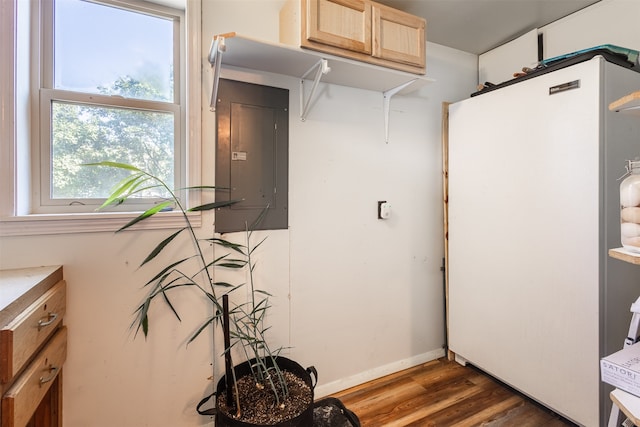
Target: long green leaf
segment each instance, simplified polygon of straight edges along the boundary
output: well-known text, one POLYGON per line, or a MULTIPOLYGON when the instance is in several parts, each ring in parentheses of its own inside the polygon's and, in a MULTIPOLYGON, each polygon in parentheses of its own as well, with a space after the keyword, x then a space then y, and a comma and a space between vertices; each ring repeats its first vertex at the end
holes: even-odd
POLYGON ((171 302, 167 294, 166 289, 167 288, 163 288, 162 294, 165 302, 170 308, 178 320, 179 321, 181 321, 181 319, 177 311, 174 306, 171 302))
POLYGON ((269 204, 267 204, 255 220, 248 229, 250 233, 250 235, 252 231, 257 229, 258 225, 263 221, 267 214, 269 210, 269 204))
POLYGON ((164 268, 145 284, 145 286, 147 286, 152 283, 156 281, 164 276, 165 277, 169 274, 170 270, 171 270, 176 266, 192 258, 192 256, 190 257, 184 258, 174 262, 164 268))
POLYGON ((245 250, 245 246, 240 244, 233 243, 223 239, 217 238, 211 238, 205 240, 209 242, 223 247, 227 249, 233 250, 243 255, 245 255, 244 248, 245 250))
POLYGON ((216 317, 214 316, 215 317, 211 317, 197 329, 187 342, 187 345, 193 341, 208 327, 213 323, 216 317))
POLYGON ((217 266, 227 268, 235 269, 239 269, 244 268, 245 264, 233 263, 229 262, 226 262, 222 263, 216 264, 217 266))
POLYGON ((159 212, 163 209, 171 205, 172 205, 173 201, 165 201, 149 209, 116 231, 122 231, 136 224, 141 221, 145 220, 159 212))
POLYGON ((232 288, 235 286, 227 282, 218 281, 216 282, 211 283, 215 286, 223 287, 228 288, 232 288))
POLYGON ((211 262, 206 265, 209 267, 214 265, 224 259, 228 257, 231 254, 225 254, 218 257, 211 262))
POLYGON ((103 161, 99 162, 82 164, 85 166, 103 166, 112 167, 129 170, 131 171, 144 173, 142 170, 132 165, 124 163, 109 161, 103 161))
POLYGON ((253 253, 258 247, 264 243, 267 238, 268 237, 265 237, 259 242, 255 245, 253 246, 250 252, 250 254, 254 254, 253 253))
MULTIPOLYGON (((175 288, 183 286, 188 286, 188 284, 169 284, 164 286, 159 284, 158 289, 154 289, 145 299, 144 303, 139 306, 136 310, 137 314, 138 324, 136 330, 136 334, 142 328, 145 337, 147 337, 149 328, 148 323, 148 311, 151 303, 154 298, 160 295, 162 295, 165 301, 179 321, 182 321, 174 306, 168 298, 166 291, 175 288)), ((175 281, 169 282, 170 283, 174 283, 175 281)), ((163 279, 167 277, 164 275, 163 279)))
POLYGON ((145 259, 140 265, 141 267, 156 257, 169 243, 183 231, 187 228, 184 227, 171 235, 158 244, 153 250, 145 259))
POLYGON ((156 188, 160 188, 164 189, 164 186, 162 184, 158 183, 141 187, 143 183, 144 184, 152 180, 152 178, 147 178, 143 180, 138 180, 138 182, 127 191, 126 197, 127 199, 138 193, 142 193, 150 190, 156 188))
POLYGON ((228 258, 230 254, 225 254, 221 256, 208 263, 207 263, 206 267, 224 266, 224 264, 228 264, 227 267, 232 268, 242 268, 247 265, 248 261, 243 259, 238 259, 228 258))
POLYGON ((229 264, 228 268, 242 268, 248 264, 245 261, 241 260, 229 260, 223 259, 227 256, 221 257, 207 264, 207 268, 212 267, 224 266, 224 264, 229 264), (235 265, 237 267, 230 267, 231 265, 235 265))
POLYGON ((147 338, 149 325, 148 324, 148 310, 152 299, 146 299, 142 305, 136 310, 137 314, 138 324, 136 328, 136 336, 140 329, 141 328, 146 339, 147 338))
POLYGON ((178 280, 177 279, 172 281, 168 284, 157 289, 153 292, 149 294, 149 299, 152 299, 162 294, 167 291, 178 288, 192 286, 196 286, 192 283, 174 283, 178 280))
POLYGON ((122 200, 126 198, 127 191, 142 179, 144 180, 148 179, 142 174, 133 174, 126 177, 118 183, 116 187, 102 205, 97 209, 102 209, 105 207, 115 203, 119 204, 122 200))
POLYGON ((216 190, 229 190, 232 188, 228 187, 209 186, 207 185, 199 185, 197 186, 193 186, 183 187, 183 189, 190 190, 205 190, 209 189, 216 190))
POLYGON ((144 317, 142 320, 142 325, 143 331, 145 338, 148 336, 149 328, 149 323, 148 316, 146 313, 144 317))
POLYGON ((232 205, 237 203, 241 201, 242 200, 232 200, 228 201, 214 202, 196 206, 194 207, 187 210, 187 211, 192 212, 203 211, 207 211, 215 209, 232 205))
POLYGON ((263 294, 267 296, 272 296, 271 294, 263 290, 256 289, 255 292, 258 293, 263 294))

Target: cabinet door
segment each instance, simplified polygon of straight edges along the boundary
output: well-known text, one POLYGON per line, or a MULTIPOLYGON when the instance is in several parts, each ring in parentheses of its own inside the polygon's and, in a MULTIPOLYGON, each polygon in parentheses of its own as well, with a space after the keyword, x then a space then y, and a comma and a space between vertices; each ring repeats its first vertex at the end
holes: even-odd
POLYGON ((426 63, 425 40, 426 23, 425 19, 373 2, 372 8, 373 20, 373 56, 391 61, 424 67, 426 63))
POLYGON ((306 39, 311 41, 367 54, 371 54, 372 50, 371 37, 371 4, 362 0, 307 0, 306 39))

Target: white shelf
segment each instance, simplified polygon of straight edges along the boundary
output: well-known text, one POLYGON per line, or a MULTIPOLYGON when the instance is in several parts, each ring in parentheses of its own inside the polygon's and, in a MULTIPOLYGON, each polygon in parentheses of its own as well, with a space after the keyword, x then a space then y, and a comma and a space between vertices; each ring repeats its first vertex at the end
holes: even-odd
POLYGON ((640 398, 631 394, 626 392, 619 389, 614 389, 610 394, 612 401, 617 405, 627 418, 628 418, 636 425, 640 425, 640 398))
POLYGON ((237 67, 297 77, 301 77, 321 59, 327 59, 331 71, 322 78, 322 82, 339 85, 381 92, 390 90, 410 81, 415 82, 397 94, 407 94, 435 81, 424 75, 410 73, 386 68, 314 51, 281 44, 260 41, 232 33, 225 36, 225 42, 226 50, 222 56, 222 64, 237 67))
POLYGON ((609 256, 627 262, 638 265, 640 265, 640 253, 630 251, 622 247, 620 248, 609 249, 609 256))
POLYGON ((310 101, 313 97, 319 82, 381 92, 383 96, 383 104, 385 127, 385 141, 388 141, 389 116, 390 112, 390 99, 396 95, 404 95, 415 91, 435 81, 424 75, 405 72, 306 49, 280 44, 256 40, 232 33, 214 37, 209 54, 209 61, 214 68, 214 82, 210 107, 215 110, 215 100, 217 95, 219 68, 223 66, 229 66, 296 77, 300 79, 301 111, 300 119, 305 121, 310 101), (305 95, 304 83, 306 79, 313 80, 313 85, 308 95, 305 95))
POLYGON ((640 116, 640 91, 636 91, 625 96, 613 102, 609 105, 609 109, 613 111, 620 112, 633 115, 640 116))

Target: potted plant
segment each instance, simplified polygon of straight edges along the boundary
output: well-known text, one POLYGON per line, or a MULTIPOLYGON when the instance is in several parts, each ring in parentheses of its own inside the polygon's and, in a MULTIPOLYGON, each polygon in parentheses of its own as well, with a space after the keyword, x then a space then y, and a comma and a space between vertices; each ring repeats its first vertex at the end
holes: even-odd
MULTIPOLYGON (((264 241, 252 243, 253 226, 247 225, 245 232, 246 244, 239 244, 217 237, 199 238, 189 216, 189 212, 206 211, 223 207, 239 202, 233 201, 209 203, 187 209, 173 190, 159 178, 132 165, 105 161, 89 165, 127 170, 131 173, 119 183, 100 208, 122 203, 127 199, 153 189, 159 189, 169 195, 162 202, 147 210, 120 228, 117 232, 125 230, 167 209, 180 212, 185 224, 171 233, 154 247, 142 262, 141 266, 157 261, 157 256, 180 239, 189 239, 193 245, 194 252, 171 261, 168 265, 161 265, 158 272, 144 285, 148 290, 147 295, 135 311, 135 319, 132 325, 146 337, 149 332, 149 307, 155 303, 163 303, 180 320, 179 314, 172 302, 172 294, 186 288, 195 289, 211 306, 211 313, 194 332, 187 342, 197 338, 203 331, 218 327, 223 329, 225 340, 223 355, 225 362, 225 375, 220 379, 214 392, 216 399, 216 411, 203 411, 199 409, 209 398, 204 399, 198 407, 198 412, 209 414, 215 412, 216 426, 251 426, 256 425, 287 426, 311 426, 313 422, 313 384, 311 376, 317 381, 317 374, 313 367, 305 369, 295 362, 279 355, 281 349, 272 350, 266 341, 264 319, 269 307, 269 294, 256 287, 253 277, 255 251, 264 241), (215 270, 220 269, 245 270, 248 276, 247 285, 235 285, 215 280, 215 270), (250 286, 248 300, 229 307, 229 294, 244 286, 250 286), (208 260, 205 246, 211 245, 224 249, 226 254, 208 260), (232 350, 247 360, 235 367, 232 361, 232 350)), ((212 186, 196 186, 186 190, 200 191, 215 190, 212 186)), ((267 210, 265 209, 256 222, 261 220, 267 210)), ((214 349, 211 357, 216 357, 214 349)))

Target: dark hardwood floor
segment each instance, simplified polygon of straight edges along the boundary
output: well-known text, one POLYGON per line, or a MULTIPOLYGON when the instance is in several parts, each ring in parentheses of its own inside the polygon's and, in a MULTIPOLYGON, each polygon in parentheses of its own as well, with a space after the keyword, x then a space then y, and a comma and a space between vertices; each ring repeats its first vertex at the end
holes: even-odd
POLYGON ((495 427, 560 427, 575 425, 525 397, 473 367, 465 367, 443 358, 334 394, 344 405, 358 416, 363 427, 425 426, 442 427, 468 427, 472 426, 495 427))

